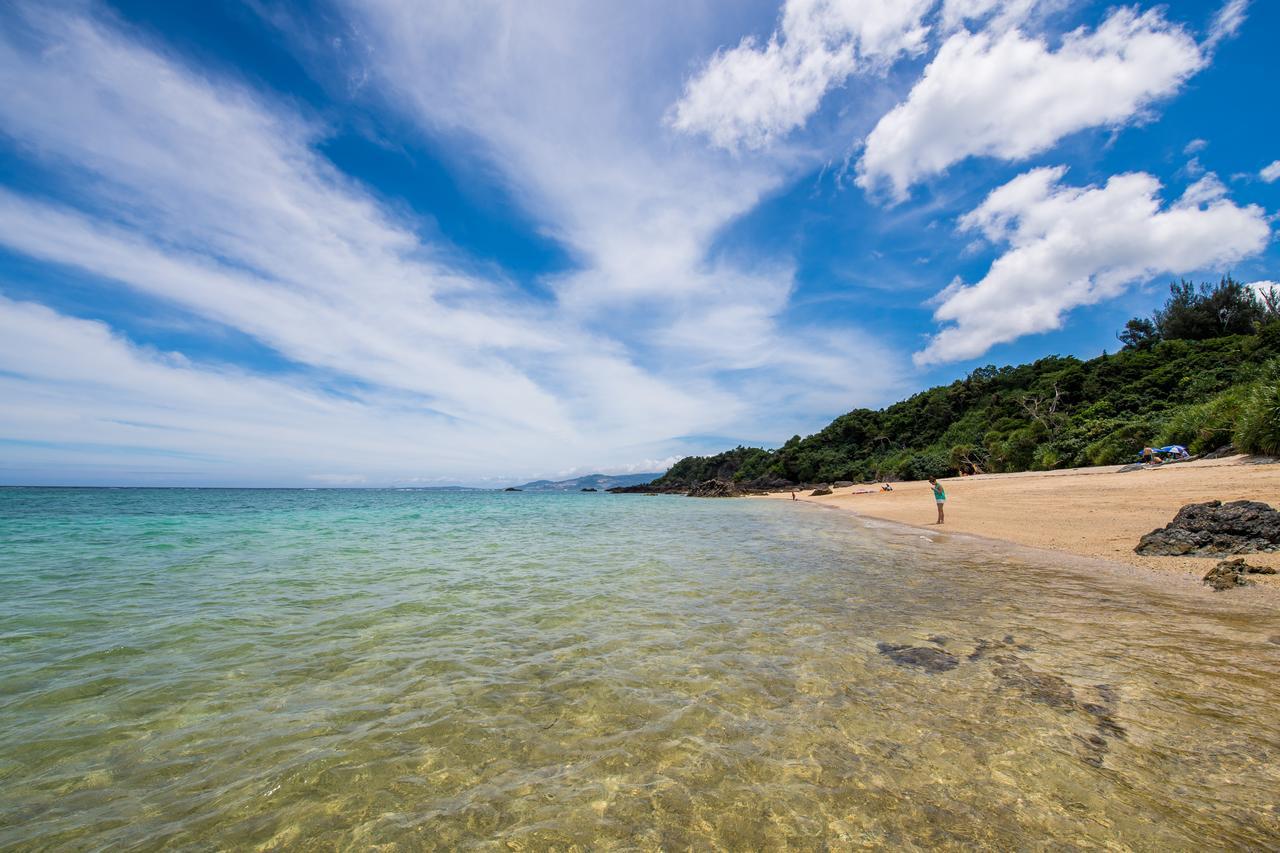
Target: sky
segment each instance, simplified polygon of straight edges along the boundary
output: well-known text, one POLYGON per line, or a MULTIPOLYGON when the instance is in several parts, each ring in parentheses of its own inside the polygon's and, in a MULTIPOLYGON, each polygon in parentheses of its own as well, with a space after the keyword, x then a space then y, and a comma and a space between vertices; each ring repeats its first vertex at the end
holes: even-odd
POLYGON ((0 483, 66 485, 497 486, 536 478, 662 470, 678 457, 745 444, 775 446, 855 407, 880 407, 983 366, 1116 350, 1124 320, 1159 307, 1173 279, 1280 281, 1280 213, 1279 4, 1245 0, 1122 5, 1056 0, 714 0, 632 3, 470 0, 231 0, 221 3, 11 1, 0 6, 0 483))

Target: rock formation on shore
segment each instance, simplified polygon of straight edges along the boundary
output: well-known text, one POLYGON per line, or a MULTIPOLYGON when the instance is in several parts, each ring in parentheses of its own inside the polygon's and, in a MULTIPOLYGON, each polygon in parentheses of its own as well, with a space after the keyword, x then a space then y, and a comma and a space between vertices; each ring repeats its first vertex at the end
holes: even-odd
POLYGON ((1220 562, 1204 576, 1203 582, 1217 591, 1222 591, 1239 586, 1246 586, 1252 584, 1244 575, 1251 574, 1276 574, 1277 570, 1273 568, 1249 565, 1243 558, 1235 558, 1220 562))
POLYGON ((1168 525, 1144 535, 1135 549, 1137 554, 1164 556, 1207 556, 1280 550, 1280 512, 1263 502, 1242 500, 1226 503, 1214 500, 1206 503, 1190 504, 1183 507, 1168 525))
POLYGON ((707 480, 696 485, 687 492, 690 497, 737 497, 743 494, 734 483, 723 480, 707 480))

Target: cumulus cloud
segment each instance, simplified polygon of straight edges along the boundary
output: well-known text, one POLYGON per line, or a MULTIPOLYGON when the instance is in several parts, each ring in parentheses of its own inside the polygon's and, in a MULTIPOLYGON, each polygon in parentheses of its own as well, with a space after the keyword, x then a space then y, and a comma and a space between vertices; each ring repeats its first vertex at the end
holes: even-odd
POLYGON ((1280 178, 1280 160, 1276 160, 1259 171, 1259 177, 1265 182, 1270 183, 1274 182, 1280 178))
POLYGON ((1254 291, 1258 298, 1269 304, 1280 307, 1280 283, 1270 280, 1261 280, 1252 282, 1247 285, 1254 291))
POLYGON ((914 55, 923 51, 928 30, 921 21, 935 0, 786 0, 779 27, 763 45, 750 36, 733 49, 717 53, 700 73, 691 78, 667 120, 677 130, 704 135, 714 144, 726 149, 763 147, 801 126, 817 110, 824 95, 862 67, 883 67, 903 55, 914 55))
POLYGON ((947 324, 914 359, 922 366, 977 357, 994 345, 1029 334, 1059 328, 1070 309, 1112 298, 1129 286, 1162 274, 1178 274, 1235 261, 1263 250, 1271 236, 1264 211, 1255 205, 1239 206, 1225 198, 1225 189, 1216 176, 1206 175, 1171 205, 1162 205, 1158 180, 1147 173, 1115 175, 1102 186, 1074 187, 1062 185, 1065 167, 1032 169, 993 191, 978 208, 961 218, 960 230, 977 232, 992 243, 1008 247, 977 284, 951 289, 935 311, 935 320, 947 324))
POLYGON ((1001 34, 961 31, 948 38, 905 100, 884 116, 870 133, 858 165, 858 184, 869 191, 886 190, 895 200, 905 200, 912 185, 970 156, 989 156, 1018 161, 1044 151, 1070 133, 1092 127, 1121 125, 1134 119, 1155 100, 1176 92, 1185 80, 1205 65, 1205 56, 1190 35, 1154 10, 1141 14, 1127 7, 1114 10, 1095 31, 1082 28, 1067 34, 1056 51, 1043 38, 1034 38, 1014 29, 1001 34))

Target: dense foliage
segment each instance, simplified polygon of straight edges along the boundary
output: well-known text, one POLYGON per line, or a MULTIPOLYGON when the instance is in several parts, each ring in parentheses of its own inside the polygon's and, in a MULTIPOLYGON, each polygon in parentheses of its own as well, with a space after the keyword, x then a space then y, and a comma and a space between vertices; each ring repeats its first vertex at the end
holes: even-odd
POLYGON ((857 409, 839 417, 821 431, 804 439, 797 435, 776 450, 740 447, 711 457, 687 457, 671 468, 654 486, 677 488, 710 479, 732 479, 744 483, 764 484, 911 479, 979 472, 1005 472, 1120 463, 1134 460, 1144 445, 1184 444, 1195 454, 1235 442, 1242 451, 1280 454, 1280 325, 1273 293, 1268 301, 1228 278, 1216 286, 1172 285, 1170 301, 1150 319, 1130 321, 1126 334, 1137 326, 1151 334, 1130 335, 1122 351, 1087 361, 1055 356, 1015 367, 982 367, 950 385, 932 388, 881 410, 857 409))

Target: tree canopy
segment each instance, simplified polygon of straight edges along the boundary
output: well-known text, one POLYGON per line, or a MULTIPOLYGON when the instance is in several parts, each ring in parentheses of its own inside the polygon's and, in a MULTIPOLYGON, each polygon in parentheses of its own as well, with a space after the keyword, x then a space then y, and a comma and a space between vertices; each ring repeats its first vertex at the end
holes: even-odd
POLYGON ((1144 445, 1178 443, 1200 453, 1236 441, 1243 450, 1280 454, 1280 322, 1274 293, 1270 304, 1250 288, 1226 277, 1217 285, 1173 284, 1169 301, 1150 318, 1134 318, 1119 335, 1125 346, 1120 352, 1085 361, 1053 355, 1021 366, 985 366, 948 385, 934 387, 880 410, 854 409, 811 436, 795 436, 775 450, 740 446, 715 456, 683 458, 653 485, 677 489, 708 479, 731 479, 747 485, 915 479, 964 473, 1024 471, 1132 461, 1144 445))

